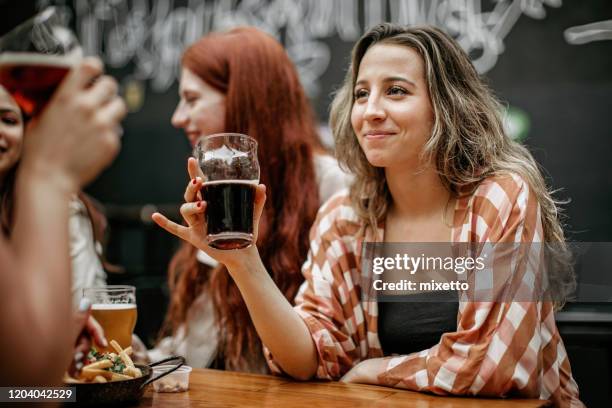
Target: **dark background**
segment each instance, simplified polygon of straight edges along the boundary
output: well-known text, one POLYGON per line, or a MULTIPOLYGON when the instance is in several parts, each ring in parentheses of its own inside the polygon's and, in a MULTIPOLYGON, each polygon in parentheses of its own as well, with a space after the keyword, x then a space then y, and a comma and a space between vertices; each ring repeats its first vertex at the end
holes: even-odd
MULTIPOLYGON (((560 8, 545 6, 546 17, 538 20, 522 14, 503 42, 505 49, 498 57, 496 65, 484 75, 500 100, 528 115, 530 126, 526 143, 542 166, 552 187, 559 190, 557 198, 572 200, 565 206, 567 218, 566 234, 573 241, 612 241, 612 166, 610 158, 612 151, 611 112, 609 100, 612 96, 612 40, 570 46, 564 39, 563 31, 572 26, 612 19, 612 2, 607 0, 588 1, 564 1, 560 8)), ((170 118, 177 101, 177 84, 159 94, 147 87, 145 103, 140 110, 129 115, 124 123, 123 149, 117 161, 86 190, 106 206, 111 232, 108 250, 110 260, 126 267, 123 275, 109 275, 109 283, 131 283, 138 287, 139 317, 137 331, 145 341, 153 342, 168 300, 165 284, 166 265, 178 242, 147 222, 152 207, 142 207, 151 204, 175 216, 187 179, 184 165, 190 149, 185 137, 170 126, 170 118)), ((612 316, 611 303, 571 305, 557 322, 565 340, 582 396, 589 406, 602 406, 611 399, 612 371, 612 316)), ((331 92, 339 86, 344 75, 353 41, 342 41, 337 35, 325 40, 332 48, 330 66, 321 78, 322 90, 312 102, 321 121, 326 122, 331 92)), ((1 1, 0 31, 4 32, 34 12, 36 3, 1 1)), ((610 276, 610 262, 582 272, 581 280, 597 280, 601 275, 610 276)), ((129 66, 109 71, 120 80, 132 73, 129 66)), ((187 2, 175 1, 175 7, 184 6, 187 2)), ((54 3, 73 5, 71 1, 54 3)))

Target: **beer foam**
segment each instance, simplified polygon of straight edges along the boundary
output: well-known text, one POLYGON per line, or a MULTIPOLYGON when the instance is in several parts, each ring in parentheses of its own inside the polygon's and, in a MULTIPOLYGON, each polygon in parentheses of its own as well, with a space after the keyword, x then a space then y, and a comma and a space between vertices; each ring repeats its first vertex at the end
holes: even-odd
POLYGON ((131 309, 136 308, 136 304, 130 303, 120 303, 108 304, 104 304, 96 303, 98 304, 93 304, 91 309, 94 310, 120 310, 131 309))
POLYGON ((71 67, 79 63, 82 58, 82 51, 79 49, 75 49, 71 53, 63 55, 46 54, 25 52, 4 52, 0 53, 0 65, 38 65, 64 67, 71 67))
POLYGON ((260 182, 257 180, 216 180, 214 181, 208 181, 203 183, 203 186, 219 184, 244 184, 257 186, 260 182))

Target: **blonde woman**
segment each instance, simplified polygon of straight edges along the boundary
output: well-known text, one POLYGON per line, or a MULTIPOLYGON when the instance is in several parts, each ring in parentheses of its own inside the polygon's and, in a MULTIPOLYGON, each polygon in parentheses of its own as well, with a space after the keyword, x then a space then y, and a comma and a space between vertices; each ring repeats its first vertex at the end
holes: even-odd
MULTIPOLYGON (((439 394, 537 397, 551 400, 558 406, 582 406, 564 347, 555 324, 552 302, 460 301, 454 310, 450 307, 420 310, 417 319, 412 313, 381 321, 378 303, 362 300, 361 250, 363 242, 554 242, 563 247, 564 239, 555 204, 530 153, 504 134, 497 103, 458 44, 435 27, 409 28, 383 23, 366 33, 353 48, 351 68, 332 105, 331 120, 339 161, 357 176, 349 191, 332 197, 320 210, 310 234, 310 251, 302 271, 306 279, 295 300, 295 308, 281 295, 263 267, 255 246, 239 251, 219 251, 207 247, 203 235, 205 204, 197 201, 196 191, 188 186, 182 212, 189 226, 178 226, 159 214, 153 216, 160 226, 197 246, 225 265, 243 295, 258 333, 267 348, 270 367, 298 379, 321 378, 382 385, 439 394), (426 331, 422 350, 403 340, 407 326, 402 321, 408 321, 414 333, 426 331), (440 320, 435 327, 426 325, 433 317, 440 320)), ((566 275, 556 277, 562 291, 571 287, 572 277, 567 268, 560 268, 566 275)), ((256 221, 265 200, 265 186, 259 186, 256 202, 256 221)), ((194 161, 188 166, 192 179, 198 175, 194 161)))

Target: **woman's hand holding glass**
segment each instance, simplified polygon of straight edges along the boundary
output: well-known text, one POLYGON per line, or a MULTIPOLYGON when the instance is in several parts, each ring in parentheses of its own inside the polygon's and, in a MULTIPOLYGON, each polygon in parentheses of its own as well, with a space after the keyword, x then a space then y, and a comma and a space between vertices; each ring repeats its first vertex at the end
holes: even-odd
POLYGON ((49 7, 0 38, 0 81, 30 119, 26 131, 21 171, 30 173, 48 182, 58 182, 64 191, 72 193, 95 178, 101 170, 109 164, 119 151, 120 122, 127 112, 125 105, 117 94, 118 86, 113 78, 103 75, 103 63, 97 58, 83 58, 82 49, 72 30, 66 25, 55 7, 49 7))
POLYGON ((46 176, 61 177, 71 192, 88 183, 117 156, 120 146, 118 130, 120 121, 126 114, 125 104, 117 94, 118 87, 115 80, 103 74, 103 66, 98 58, 85 58, 82 62, 72 69, 53 96, 46 108, 27 125, 22 168, 41 169, 36 173, 46 176))
MULTIPOLYGON (((184 196, 185 202, 180 209, 181 214, 187 225, 183 226, 173 222, 160 213, 153 213, 152 218, 160 227, 200 249, 219 262, 225 265, 231 270, 233 266, 245 265, 247 258, 257 252, 255 244, 243 249, 227 250, 219 250, 209 246, 207 238, 207 226, 205 216, 207 203, 202 200, 201 189, 203 185, 203 179, 201 171, 195 158, 189 158, 187 167, 190 177, 190 181, 186 188, 184 196)), ((260 183, 256 188, 254 204, 253 231, 253 242, 257 242, 259 222, 262 214, 266 198, 266 187, 260 183)))

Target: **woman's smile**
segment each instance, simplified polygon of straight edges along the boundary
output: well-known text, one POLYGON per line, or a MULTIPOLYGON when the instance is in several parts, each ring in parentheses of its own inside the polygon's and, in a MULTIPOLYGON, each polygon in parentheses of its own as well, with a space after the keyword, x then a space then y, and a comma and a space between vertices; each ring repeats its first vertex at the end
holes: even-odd
POLYGON ((397 134, 397 132, 390 131, 384 130, 370 130, 365 133, 364 137, 369 140, 378 140, 388 138, 397 134))

